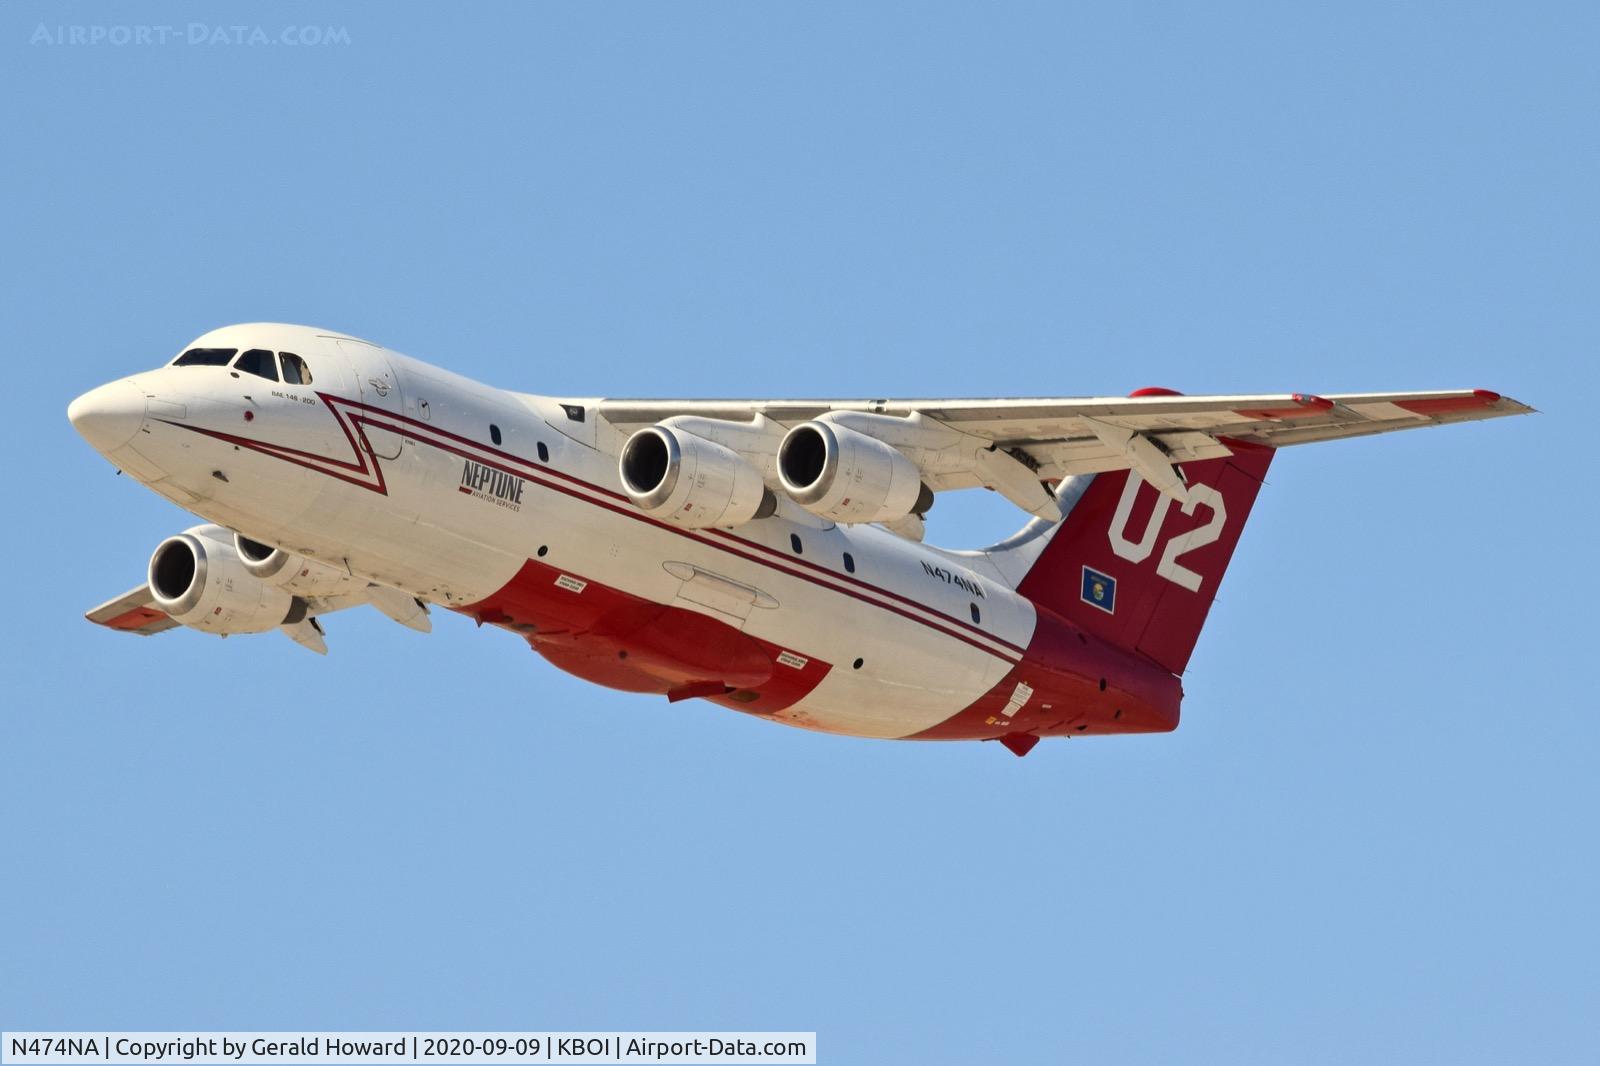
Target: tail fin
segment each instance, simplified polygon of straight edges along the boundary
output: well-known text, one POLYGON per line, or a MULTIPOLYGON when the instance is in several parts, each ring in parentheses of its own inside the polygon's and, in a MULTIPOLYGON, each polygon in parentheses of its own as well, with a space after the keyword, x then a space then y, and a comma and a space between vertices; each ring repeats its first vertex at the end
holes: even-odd
POLYGON ((1051 527, 1028 531, 990 553, 1014 553, 1012 560, 994 560, 1010 571, 1033 560, 1018 584, 1018 591, 1096 636, 1146 656, 1176 674, 1183 674, 1273 455, 1272 448, 1231 443, 1233 456, 1182 464, 1188 482, 1187 499, 1181 504, 1158 492, 1132 470, 1079 477, 1064 484, 1058 498, 1066 517, 1051 527))

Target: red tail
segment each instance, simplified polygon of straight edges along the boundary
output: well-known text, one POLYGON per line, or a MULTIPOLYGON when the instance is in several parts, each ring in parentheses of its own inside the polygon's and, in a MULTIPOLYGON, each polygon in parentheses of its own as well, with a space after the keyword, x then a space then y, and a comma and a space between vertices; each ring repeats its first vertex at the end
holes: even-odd
POLYGON ((1018 587, 1018 591, 1093 634, 1144 655, 1176 674, 1184 671, 1273 455, 1272 449, 1230 443, 1236 453, 1229 457, 1181 464, 1188 481, 1187 501, 1181 504, 1157 492, 1134 471, 1097 474, 1063 492, 1063 509, 1071 507, 1018 587))

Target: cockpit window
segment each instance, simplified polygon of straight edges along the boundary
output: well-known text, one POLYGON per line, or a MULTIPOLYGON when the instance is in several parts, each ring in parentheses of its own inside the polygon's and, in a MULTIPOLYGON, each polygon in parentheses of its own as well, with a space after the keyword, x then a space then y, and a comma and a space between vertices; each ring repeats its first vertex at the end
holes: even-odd
POLYGON ((302 358, 295 354, 281 351, 280 356, 282 360, 284 381, 290 384, 299 384, 308 385, 312 383, 312 376, 308 366, 302 358))
POLYGON ((233 366, 236 370, 258 376, 273 381, 279 380, 273 351, 261 349, 252 349, 244 352, 233 366))
POLYGON ((226 348, 194 348, 185 352, 173 362, 173 366, 226 366, 236 353, 238 349, 226 348))

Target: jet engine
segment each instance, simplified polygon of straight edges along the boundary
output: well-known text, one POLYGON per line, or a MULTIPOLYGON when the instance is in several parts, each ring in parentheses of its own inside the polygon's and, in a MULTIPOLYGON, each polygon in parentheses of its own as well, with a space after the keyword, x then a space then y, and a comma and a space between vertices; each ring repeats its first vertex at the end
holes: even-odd
POLYGON ((918 467, 899 450, 873 436, 821 420, 801 423, 790 430, 779 447, 777 465, 780 482, 791 497, 808 510, 820 516, 841 523, 893 522, 911 515, 924 515, 933 505, 933 493, 923 482, 918 467))
POLYGON ((239 534, 234 534, 233 547, 245 570, 266 584, 298 596, 317 597, 337 595, 363 588, 367 582, 355 579, 343 569, 326 563, 264 544, 239 534))
POLYGON ((222 635, 263 632, 284 625, 293 625, 305 620, 306 603, 283 589, 266 583, 250 572, 230 541, 206 535, 206 526, 164 539, 152 555, 148 570, 148 585, 154 601, 172 619, 192 628, 222 635))
POLYGON ((777 500, 766 487, 761 472, 738 453, 723 445, 666 423, 636 431, 625 444, 620 454, 619 469, 624 490, 636 505, 653 517, 690 528, 730 527, 773 514, 777 500))

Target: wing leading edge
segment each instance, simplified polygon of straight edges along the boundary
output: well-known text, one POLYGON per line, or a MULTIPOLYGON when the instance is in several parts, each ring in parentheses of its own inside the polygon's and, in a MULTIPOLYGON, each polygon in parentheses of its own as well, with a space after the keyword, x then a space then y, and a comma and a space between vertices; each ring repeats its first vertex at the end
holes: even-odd
MULTIPOLYGON (((689 415, 743 422, 763 416, 787 428, 832 412, 862 412, 901 417, 916 414, 992 443, 1031 466, 1042 481, 1130 467, 1126 443, 1131 436, 1150 441, 1174 464, 1229 455, 1228 440, 1277 447, 1529 413, 1532 407, 1484 389, 1442 391, 1317 395, 1303 394, 1184 396, 1151 389, 1123 398, 843 400, 602 400, 597 404, 599 421, 611 431, 600 435, 599 444, 616 453, 631 432, 673 416, 689 415)), ((957 473, 929 478, 935 492, 984 484, 975 474, 957 473)))

